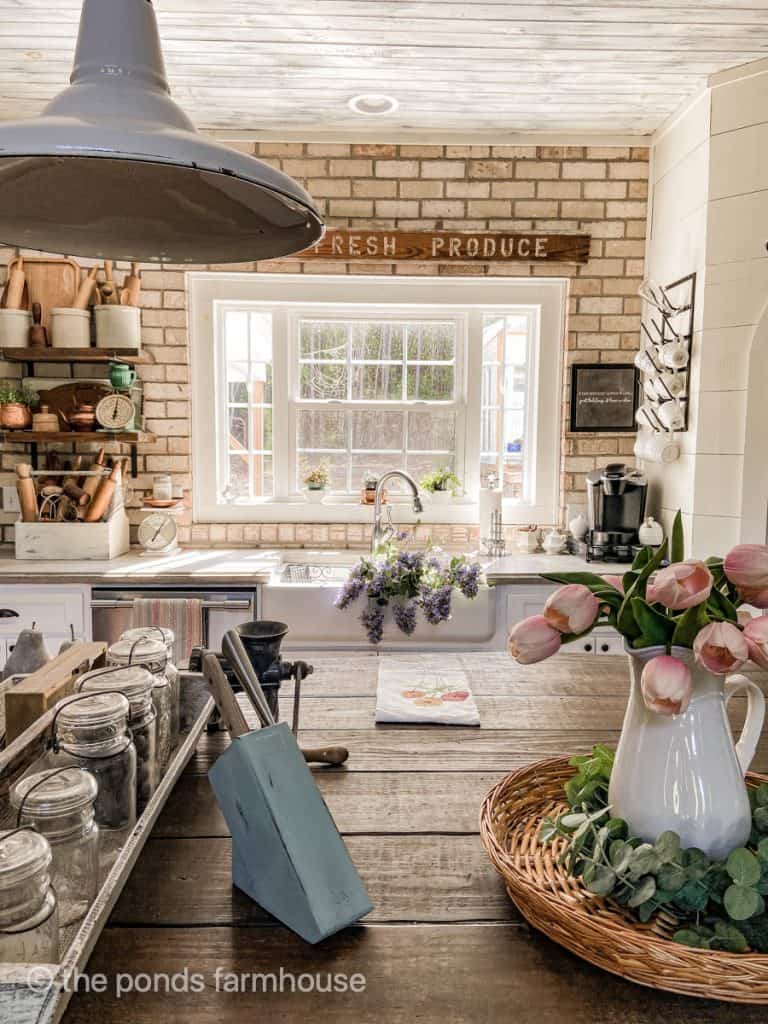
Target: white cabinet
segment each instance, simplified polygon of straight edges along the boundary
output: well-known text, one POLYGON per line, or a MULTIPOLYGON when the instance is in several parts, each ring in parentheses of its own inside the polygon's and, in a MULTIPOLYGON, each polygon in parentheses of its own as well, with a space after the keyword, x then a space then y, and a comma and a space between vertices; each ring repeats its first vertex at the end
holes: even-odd
POLYGON ((42 632, 52 656, 56 654, 61 643, 71 638, 70 625, 76 639, 91 640, 90 607, 90 588, 82 585, 47 585, 29 586, 21 584, 3 585, 0 591, 0 665, 4 665, 20 631, 33 625, 42 632))

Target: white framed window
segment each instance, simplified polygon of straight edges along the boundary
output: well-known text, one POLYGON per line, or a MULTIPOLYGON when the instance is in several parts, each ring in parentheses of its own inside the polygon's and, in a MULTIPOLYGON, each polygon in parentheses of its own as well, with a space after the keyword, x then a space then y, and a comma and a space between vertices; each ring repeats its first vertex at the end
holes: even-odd
MULTIPOLYGON (((424 521, 475 523, 479 488, 497 480, 503 488, 505 522, 552 521, 556 515, 559 469, 562 348, 567 281, 562 280, 482 279, 189 273, 193 417, 193 515, 198 522, 296 522, 308 518, 301 482, 309 469, 322 463, 330 470, 330 494, 323 505, 312 505, 312 521, 369 521, 371 509, 359 504, 362 480, 393 468, 407 469, 417 480, 433 469, 448 467, 462 480, 463 494, 449 505, 425 506, 424 521)), ((396 503, 400 490, 394 485, 390 495, 396 503)))

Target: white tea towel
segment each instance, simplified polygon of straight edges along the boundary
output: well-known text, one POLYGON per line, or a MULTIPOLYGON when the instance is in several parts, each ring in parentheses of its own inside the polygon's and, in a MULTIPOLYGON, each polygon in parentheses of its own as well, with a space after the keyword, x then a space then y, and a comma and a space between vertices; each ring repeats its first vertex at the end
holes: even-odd
POLYGON ((479 713, 470 689, 466 673, 452 660, 434 653, 404 657, 392 657, 384 656, 380 657, 375 720, 379 723, 421 723, 476 726, 480 724, 479 713))

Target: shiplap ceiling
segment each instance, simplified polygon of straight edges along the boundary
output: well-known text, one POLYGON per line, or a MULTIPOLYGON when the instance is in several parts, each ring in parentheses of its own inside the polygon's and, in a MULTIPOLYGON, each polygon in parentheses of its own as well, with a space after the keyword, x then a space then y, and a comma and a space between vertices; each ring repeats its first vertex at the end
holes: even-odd
MULTIPOLYGON (((418 139, 504 137, 530 132, 641 135, 653 131, 687 97, 697 93, 711 73, 768 56, 768 0, 649 0, 633 3, 604 0, 526 0, 522 2, 422 0, 155 0, 173 95, 200 128, 230 137, 387 138, 411 135, 418 139), (387 117, 363 118, 347 109, 350 97, 365 92, 387 93, 399 100, 399 110, 387 117)), ((66 82, 70 71, 81 0, 0 0, 0 119, 34 115, 66 82)))

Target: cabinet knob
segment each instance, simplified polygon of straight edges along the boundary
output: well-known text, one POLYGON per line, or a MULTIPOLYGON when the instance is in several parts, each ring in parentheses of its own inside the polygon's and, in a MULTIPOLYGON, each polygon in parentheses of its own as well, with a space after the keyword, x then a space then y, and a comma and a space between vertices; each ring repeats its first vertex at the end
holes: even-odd
POLYGON ((610 645, 607 643, 603 643, 601 646, 601 650, 606 653, 610 651, 610 645))
POLYGON ((594 646, 590 643, 585 643, 584 648, 585 652, 591 652, 594 646))

